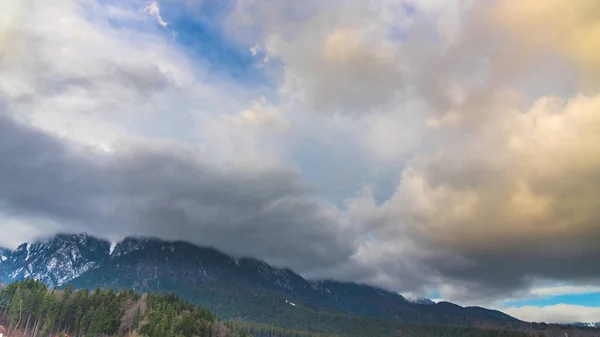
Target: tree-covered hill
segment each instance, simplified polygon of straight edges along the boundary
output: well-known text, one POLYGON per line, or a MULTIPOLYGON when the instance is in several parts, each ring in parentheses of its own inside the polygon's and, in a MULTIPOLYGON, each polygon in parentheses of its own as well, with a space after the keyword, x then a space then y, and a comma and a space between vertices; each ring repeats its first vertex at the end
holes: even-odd
POLYGON ((65 333, 75 337, 121 336, 126 337, 286 337, 390 337, 394 336, 419 337, 448 336, 463 337, 495 336, 500 337, 550 336, 563 336, 565 331, 571 336, 600 336, 595 329, 579 329, 571 327, 564 331, 541 325, 538 330, 516 331, 495 328, 485 329, 471 327, 413 324, 315 310, 310 313, 291 316, 277 326, 243 320, 222 321, 212 312, 203 306, 183 300, 179 295, 171 293, 141 294, 130 289, 117 291, 103 288, 75 290, 72 286, 66 286, 63 290, 49 289, 42 282, 30 279, 11 283, 0 290, 0 325, 6 326, 7 336, 50 337, 65 333))

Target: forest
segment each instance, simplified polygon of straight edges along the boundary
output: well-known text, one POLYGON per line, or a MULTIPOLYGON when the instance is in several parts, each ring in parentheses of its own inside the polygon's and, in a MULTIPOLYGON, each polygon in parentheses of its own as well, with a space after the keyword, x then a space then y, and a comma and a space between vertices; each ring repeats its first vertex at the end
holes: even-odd
POLYGON ((118 290, 97 288, 93 290, 83 289, 76 290, 70 285, 61 290, 49 289, 41 282, 29 279, 21 282, 14 282, 2 288, 0 292, 0 325, 4 325, 7 336, 48 337, 63 335, 93 337, 103 336, 144 337, 322 337, 349 336, 381 337, 390 336, 462 336, 477 337, 481 336, 512 337, 532 336, 528 334, 507 330, 488 330, 476 328, 409 324, 330 313, 325 313, 320 318, 319 331, 294 331, 274 326, 241 320, 222 321, 212 312, 201 306, 184 300, 174 293, 139 294, 133 290, 118 290))
POLYGON ((114 336, 139 335, 151 337, 209 336, 214 337, 243 337, 247 335, 229 322, 221 322, 210 311, 182 300, 176 294, 139 294, 131 290, 96 289, 92 291, 85 289, 75 291, 72 286, 68 286, 63 290, 49 289, 41 282, 34 280, 27 280, 22 282, 14 282, 3 288, 0 294, 0 316, 6 325, 6 331, 8 336, 17 331, 19 335, 30 337, 44 337, 62 335, 94 337, 99 336, 114 336))

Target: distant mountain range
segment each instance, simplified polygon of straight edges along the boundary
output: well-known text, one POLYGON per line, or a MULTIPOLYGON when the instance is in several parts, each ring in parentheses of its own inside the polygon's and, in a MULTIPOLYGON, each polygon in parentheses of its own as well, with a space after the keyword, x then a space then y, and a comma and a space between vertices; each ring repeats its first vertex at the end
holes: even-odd
POLYGON ((50 286, 60 288, 70 283, 79 288, 111 287, 118 288, 133 288, 140 291, 163 291, 176 292, 186 299, 200 303, 225 318, 231 319, 235 318, 275 324, 292 317, 308 317, 322 311, 414 323, 490 326, 506 327, 521 324, 518 320, 501 312, 477 307, 463 307, 447 302, 435 303, 427 299, 411 302, 398 294, 370 286, 326 280, 310 281, 288 269, 275 268, 264 262, 250 258, 233 258, 214 249, 203 247, 180 241, 170 242, 152 238, 127 238, 112 247, 109 242, 83 234, 59 234, 49 240, 22 244, 15 250, 0 249, 0 281, 7 283, 28 278, 38 279, 50 286))
POLYGON ((593 323, 589 322, 591 323, 576 322, 578 323, 574 323, 568 324, 572 326, 583 327, 587 327, 596 328, 600 329, 600 322, 593 323))

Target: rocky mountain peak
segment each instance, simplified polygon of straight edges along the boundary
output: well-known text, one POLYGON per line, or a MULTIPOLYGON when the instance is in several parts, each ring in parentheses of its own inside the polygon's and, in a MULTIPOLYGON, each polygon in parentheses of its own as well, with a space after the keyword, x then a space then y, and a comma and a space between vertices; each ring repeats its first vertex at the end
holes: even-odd
POLYGON ((430 299, 426 298, 419 298, 421 299, 412 300, 412 303, 426 305, 435 305, 435 302, 430 299))
POLYGON ((60 286, 74 279, 83 273, 91 269, 108 256, 110 244, 106 241, 95 238, 84 233, 82 234, 58 234, 51 238, 22 244, 14 251, 6 254, 2 253, 5 258, 2 264, 2 281, 22 280, 28 278, 38 279, 51 287, 60 286))

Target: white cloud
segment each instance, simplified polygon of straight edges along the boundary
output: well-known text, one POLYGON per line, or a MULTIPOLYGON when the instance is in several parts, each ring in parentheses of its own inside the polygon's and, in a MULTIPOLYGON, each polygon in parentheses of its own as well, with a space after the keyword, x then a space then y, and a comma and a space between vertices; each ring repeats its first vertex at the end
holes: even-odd
POLYGON ((112 18, 113 7, 106 7, 88 2, 80 3, 64 0, 57 1, 50 4, 42 1, 28 8, 28 2, 10 0, 8 5, 13 6, 22 18, 11 22, 0 33, 7 41, 0 46, 0 52, 6 55, 0 59, 3 76, 0 80, 0 88, 8 108, 15 114, 28 119, 32 124, 52 132, 84 142, 106 144, 126 135, 141 134, 134 125, 149 117, 154 118, 161 101, 166 101, 165 94, 175 94, 184 88, 189 88, 195 80, 192 75, 194 71, 186 57, 173 50, 165 40, 139 30, 125 33, 107 24, 105 20, 112 18), (88 11, 93 11, 94 16, 88 17, 88 11))
POLYGON ((510 305, 511 302, 520 302, 530 300, 548 299, 565 295, 580 295, 600 293, 600 286, 593 284, 581 285, 560 284, 562 285, 552 285, 538 286, 540 285, 533 286, 528 289, 523 289, 517 292, 510 298, 499 299, 493 302, 485 303, 485 305, 492 307, 500 308, 501 311, 504 306, 510 305))
POLYGON ((555 305, 541 307, 531 306, 516 307, 504 308, 503 311, 508 314, 525 321, 534 322, 559 323, 573 323, 577 322, 594 323, 600 321, 600 307, 591 307, 566 304, 557 304, 555 305))
POLYGON ((233 116, 226 116, 227 119, 237 124, 244 124, 269 128, 282 129, 289 127, 289 123, 277 108, 267 105, 266 101, 263 96, 260 100, 255 100, 251 102, 251 106, 247 109, 244 110, 233 116))
POLYGON ((256 45, 250 48, 251 55, 256 56, 260 47, 257 45, 256 45))
POLYGON ((26 217, 20 218, 11 216, 10 214, 2 213, 0 211, 0 230, 3 234, 0 238, 0 247, 4 248, 13 249, 17 248, 17 245, 35 238, 54 234, 62 230, 62 226, 54 221, 45 219, 41 219, 33 217, 26 217))
POLYGON ((144 8, 144 12, 145 11, 149 14, 154 17, 161 26, 166 29, 168 24, 167 22, 162 19, 160 12, 160 8, 157 1, 152 1, 149 5, 144 8))
POLYGON ((530 294, 536 297, 550 297, 564 295, 576 295, 581 294, 600 293, 600 286, 595 286, 587 285, 583 286, 571 285, 561 285, 563 286, 540 287, 534 288, 530 290, 530 294))
MULTIPOLYGON (((62 0, 51 3, 40 1, 28 8, 28 2, 11 0, 6 4, 13 14, 2 20, 0 35, 7 42, 0 45, 0 70, 3 75, 0 79, 0 93, 4 98, 5 107, 13 116, 19 116, 34 126, 75 141, 107 149, 113 148, 121 140, 131 138, 169 138, 198 145, 206 149, 218 161, 228 156, 228 160, 236 156, 219 150, 220 142, 207 136, 213 131, 208 126, 246 108, 248 99, 256 94, 229 81, 217 79, 206 80, 203 67, 192 60, 169 39, 152 33, 144 24, 135 29, 122 30, 107 23, 108 19, 129 17, 123 13, 137 14, 135 8, 123 7, 116 11, 115 6, 92 2, 81 3, 68 0, 62 0)), ((223 128, 235 129, 238 135, 256 132, 221 123, 221 132, 226 132, 223 128)))

